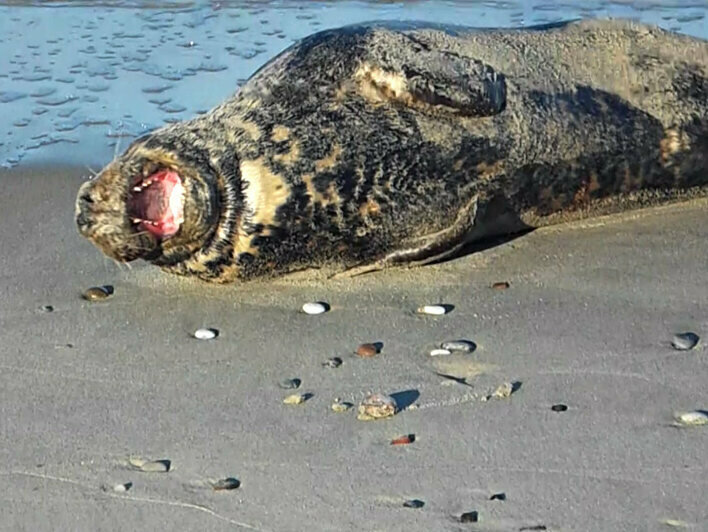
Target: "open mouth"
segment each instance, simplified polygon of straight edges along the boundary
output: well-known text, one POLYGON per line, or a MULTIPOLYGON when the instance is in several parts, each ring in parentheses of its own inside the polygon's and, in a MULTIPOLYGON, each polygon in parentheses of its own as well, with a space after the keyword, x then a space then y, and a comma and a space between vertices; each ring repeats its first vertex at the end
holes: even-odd
POLYGON ((178 232, 184 220, 183 204, 184 190, 181 179, 176 172, 169 170, 161 170, 145 178, 139 178, 133 182, 129 195, 128 206, 128 214, 131 221, 139 231, 146 231, 160 239, 170 238, 178 232))

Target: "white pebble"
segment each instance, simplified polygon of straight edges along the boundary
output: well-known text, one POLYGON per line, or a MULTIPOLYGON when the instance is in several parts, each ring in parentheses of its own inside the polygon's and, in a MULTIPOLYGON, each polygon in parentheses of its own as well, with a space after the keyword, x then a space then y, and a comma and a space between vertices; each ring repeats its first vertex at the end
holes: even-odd
POLYGON ((691 411, 689 412, 681 413, 676 416, 677 421, 678 421, 682 424, 692 426, 696 426, 708 424, 708 413, 701 411, 691 411))
POLYGON ((316 315, 321 314, 327 311, 327 307, 323 303, 315 302, 305 303, 302 307, 303 312, 309 315, 316 315))
POLYGON ((297 405, 305 402, 308 398, 307 394, 293 394, 286 397, 283 401, 284 404, 297 405))
POLYGON ((451 355, 451 351, 450 350, 441 348, 437 348, 430 351, 430 356, 438 356, 451 355))
POLYGON ((214 339, 218 335, 218 331, 216 329, 206 328, 202 328, 195 331, 194 335, 195 339, 206 340, 214 339))
POLYGON ((125 492, 129 490, 132 485, 133 484, 129 482, 127 483, 114 485, 112 489, 116 492, 125 492))
POLYGON ((137 458, 129 458, 129 464, 134 467, 134 468, 144 472, 168 472, 171 467, 171 461, 166 459, 160 460, 148 461, 143 459, 137 458))
POLYGON ((677 350, 690 350, 694 348, 698 343, 699 339, 698 335, 692 332, 684 332, 686 333, 675 334, 672 340, 672 346, 677 350))
POLYGON ((443 315, 447 313, 446 307, 440 305, 426 305, 418 308, 418 313, 432 315, 443 315))
POLYGON ((353 407, 352 403, 336 401, 331 405, 331 409, 335 412, 339 413, 344 412, 352 408, 353 407))
POLYGON ((458 340, 456 341, 449 341, 442 343, 441 348, 446 349, 452 351, 467 352, 467 353, 475 351, 476 346, 473 342, 466 340, 458 340))

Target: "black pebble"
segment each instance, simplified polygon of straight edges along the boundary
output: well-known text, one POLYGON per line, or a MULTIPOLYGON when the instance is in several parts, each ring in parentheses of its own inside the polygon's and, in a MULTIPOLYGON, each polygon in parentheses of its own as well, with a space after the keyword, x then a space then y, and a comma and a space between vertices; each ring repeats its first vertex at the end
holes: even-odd
POLYGON ((552 411, 557 412, 564 412, 568 410, 568 406, 564 404, 556 404, 551 407, 551 409, 552 411))
POLYGON ((421 508, 426 504, 422 501, 417 499, 411 499, 413 500, 408 500, 404 502, 403 506, 409 508, 421 508))
POLYGON ((329 359, 323 363, 323 367, 336 368, 340 366, 343 362, 341 358, 337 357, 334 357, 329 359))
POLYGON ((476 511, 472 511, 461 514, 460 518, 460 522, 463 523, 474 523, 478 522, 478 512, 476 511))

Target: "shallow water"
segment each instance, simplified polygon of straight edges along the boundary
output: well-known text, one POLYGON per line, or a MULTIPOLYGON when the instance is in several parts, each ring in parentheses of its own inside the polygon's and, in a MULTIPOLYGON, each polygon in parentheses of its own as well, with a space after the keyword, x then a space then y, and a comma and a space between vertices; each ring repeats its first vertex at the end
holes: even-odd
POLYGON ((627 17, 708 39, 707 0, 663 1, 587 1, 581 2, 538 0, 514 1, 429 1, 401 2, 222 1, 216 2, 152 1, 0 2, 0 166, 9 168, 24 163, 52 163, 102 165, 137 136, 167 122, 181 120, 210 109, 233 92, 265 61, 303 36, 327 28, 369 20, 415 19, 482 27, 517 27, 581 17, 627 17))

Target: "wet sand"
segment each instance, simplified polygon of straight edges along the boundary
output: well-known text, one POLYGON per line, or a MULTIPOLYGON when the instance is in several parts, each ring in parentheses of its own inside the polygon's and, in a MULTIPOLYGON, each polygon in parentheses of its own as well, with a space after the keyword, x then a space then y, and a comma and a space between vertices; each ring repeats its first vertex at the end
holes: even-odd
POLYGON ((2 172, 0 282, 0 403, 2 410, 0 437, 2 530, 209 530, 314 531, 509 530, 545 526, 547 530, 664 530, 668 518, 695 530, 708 529, 706 448, 708 427, 678 428, 671 425, 676 411, 708 408, 708 353, 704 339, 693 351, 677 352, 669 344, 674 333, 690 330, 708 338, 707 281, 708 199, 545 229, 458 260, 421 269, 392 271, 341 281, 326 281, 314 275, 236 286, 212 286, 167 275, 145 264, 119 268, 77 235, 72 218, 74 195, 85 169, 28 168, 2 172), (329 408, 335 397, 357 404, 368 390, 393 394, 405 405, 418 405, 384 421, 361 422, 354 411, 336 414, 329 408), (461 338, 472 340, 479 346, 473 354, 431 358, 427 352, 442 341, 461 338), (284 405, 279 380, 297 377, 312 398, 299 406, 284 405), (143 473, 126 466, 128 457, 172 460, 168 473, 143 473), (90 303, 80 298, 84 288, 112 284, 116 293, 106 302, 90 303), (419 305, 437 303, 455 305, 445 317, 423 317, 414 312, 419 305), (521 386, 509 399, 480 399, 506 381, 521 381, 521 386), (382 353, 365 360, 352 354, 361 342, 383 342, 382 353), (319 317, 298 312, 304 302, 326 300, 333 308, 319 317), (214 492, 205 481, 230 476, 240 479, 239 489, 214 492), (213 341, 199 341, 190 336, 198 327, 215 327, 221 334, 213 341), (415 443, 391 447, 391 438, 415 433, 415 443), (477 510, 479 523, 458 523, 460 514, 477 510), (322 368, 322 362, 336 355, 344 360, 339 368, 322 368), (402 507, 408 498, 424 501, 422 509, 402 507), (112 492, 113 484, 132 482, 127 493, 112 492), (509 281, 507 291, 489 288, 497 281, 509 281), (569 406, 565 413, 550 410, 558 402, 569 406), (500 492, 506 500, 489 500, 500 492))

